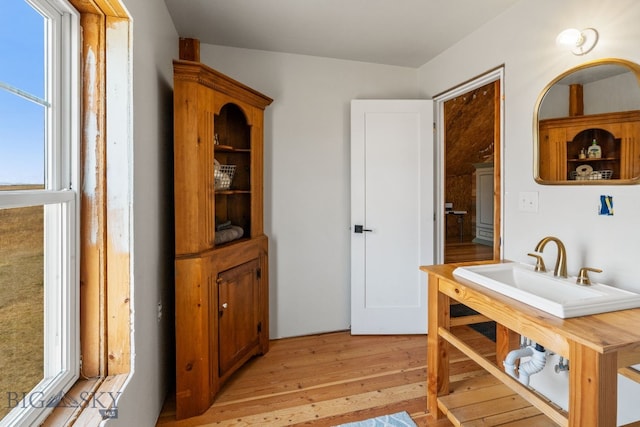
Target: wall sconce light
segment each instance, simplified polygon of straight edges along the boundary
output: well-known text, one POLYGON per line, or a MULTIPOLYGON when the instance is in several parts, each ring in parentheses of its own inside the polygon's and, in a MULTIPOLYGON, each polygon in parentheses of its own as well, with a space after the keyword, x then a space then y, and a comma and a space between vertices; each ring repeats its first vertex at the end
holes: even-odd
POLYGON ((557 45, 570 50, 575 55, 583 55, 591 51, 595 46, 599 37, 597 30, 593 28, 587 28, 582 30, 572 29, 567 29, 563 31, 557 36, 556 41, 557 45))

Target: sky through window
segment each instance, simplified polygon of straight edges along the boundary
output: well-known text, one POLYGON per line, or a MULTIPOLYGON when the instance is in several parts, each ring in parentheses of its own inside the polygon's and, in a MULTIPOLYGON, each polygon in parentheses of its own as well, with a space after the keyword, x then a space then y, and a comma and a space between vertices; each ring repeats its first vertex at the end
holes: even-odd
POLYGON ((10 89, 21 91, 36 99, 45 101, 45 70, 44 57, 45 35, 45 19, 24 0, 3 0, 3 11, 0 15, 0 185, 15 184, 44 184, 45 128, 46 107, 17 94, 10 89))

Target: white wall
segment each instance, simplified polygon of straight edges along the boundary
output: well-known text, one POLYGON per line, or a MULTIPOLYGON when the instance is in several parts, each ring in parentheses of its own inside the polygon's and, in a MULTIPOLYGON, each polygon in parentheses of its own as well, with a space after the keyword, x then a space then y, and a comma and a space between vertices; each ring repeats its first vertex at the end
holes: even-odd
MULTIPOLYGON (((594 279, 640 291, 634 264, 640 251, 640 227, 635 226, 635 210, 639 207, 640 186, 577 187, 536 185, 532 177, 532 115, 537 96, 547 83, 570 66, 601 57, 621 57, 640 63, 640 50, 636 47, 640 38, 640 3, 635 0, 542 0, 535 2, 523 0, 489 25, 417 70, 405 68, 205 45, 201 46, 202 61, 275 99, 266 112, 266 190, 265 223, 270 240, 271 338, 343 329, 349 327, 349 101, 353 98, 410 98, 431 96, 505 63, 506 116, 504 149, 505 185, 504 241, 506 258, 528 261, 526 255, 543 235, 558 235, 567 245, 569 271, 574 274, 583 264, 603 268, 605 272, 594 279), (595 26, 600 32, 600 44, 585 58, 557 50, 553 39, 562 28, 595 26), (517 194, 522 191, 540 192, 539 213, 524 213, 517 210, 517 194), (599 194, 614 195, 615 217, 600 217, 595 215, 599 194)), ((123 0, 133 18, 133 118, 134 122, 133 161, 133 311, 133 375, 119 403, 119 418, 108 425, 153 426, 174 373, 170 353, 173 320, 168 312, 172 290, 172 195, 169 190, 172 180, 172 59, 177 57, 177 35, 164 4, 149 0, 123 0), (157 318, 157 302, 164 303, 165 315, 160 322, 157 318)), ((548 265, 554 263, 554 253, 548 248, 548 265)))
MULTIPOLYGON (((640 2, 633 0, 542 0, 534 2, 524 0, 515 5, 489 24, 419 69, 420 90, 423 96, 433 96, 504 63, 505 69, 505 135, 503 143, 504 189, 503 241, 505 258, 530 263, 527 254, 543 236, 552 235, 559 237, 567 247, 569 273, 575 275, 581 266, 601 267, 605 272, 591 276, 595 280, 640 292, 637 263, 640 252, 640 227, 636 226, 640 204, 640 186, 541 186, 533 180, 533 116, 535 104, 540 93, 551 80, 570 67, 599 58, 618 57, 640 63, 638 44, 640 37, 640 2), (582 58, 555 47, 555 37, 562 30, 570 27, 580 28, 593 27, 600 32, 600 41, 593 51, 582 58), (539 192, 539 211, 535 213, 519 212, 517 205, 518 192, 539 192), (598 216, 596 212, 600 195, 613 195, 616 215, 610 217, 598 216)), ((631 403, 621 409, 618 422, 640 419, 640 410, 631 403)), ((624 380, 622 399, 638 395, 638 387, 624 380)), ((555 264, 555 249, 549 245, 545 251, 547 265, 555 264)))
POLYGON ((173 379, 172 340, 173 318, 171 305, 173 289, 173 211, 171 190, 173 179, 172 136, 173 108, 172 88, 173 84, 172 60, 178 56, 178 36, 164 4, 153 0, 122 0, 133 19, 132 32, 133 109, 130 113, 133 121, 133 140, 130 149, 133 176, 132 191, 132 299, 133 322, 132 329, 132 372, 125 390, 118 401, 118 418, 109 422, 108 426, 154 426, 173 379), (163 305, 164 317, 159 321, 157 315, 159 301, 163 305))
MULTIPOLYGON (((640 3, 633 0, 566 0, 562 2, 545 0, 534 2, 521 1, 491 23, 419 69, 420 86, 423 96, 437 94, 499 65, 505 65, 505 91, 504 190, 504 253, 506 258, 528 262, 527 254, 543 236, 554 235, 562 239, 568 250, 568 269, 573 275, 582 266, 600 267, 605 271, 593 279, 640 292, 640 282, 634 265, 640 252, 640 228, 634 225, 640 203, 640 186, 600 186, 582 187, 537 185, 533 179, 533 111, 538 96, 548 82, 568 68, 598 58, 619 57, 640 63, 640 51, 636 48, 640 35, 640 27, 634 24, 640 17, 640 3), (561 30, 570 27, 584 28, 590 26, 597 28, 600 33, 600 42, 591 53, 582 58, 556 48, 554 39, 561 30), (517 195, 523 191, 539 192, 539 213, 519 212, 517 206, 517 195), (611 217, 597 216, 596 211, 601 193, 614 196, 615 215, 611 217)), ((547 263, 552 266, 555 259, 550 252, 547 263)))
POLYGON ((417 98, 417 69, 296 55, 232 48, 201 44, 201 61, 274 99, 265 114, 265 230, 270 239, 270 338, 276 338, 348 329, 350 325, 350 228, 349 103, 354 98, 417 98))
POLYGON ((630 72, 589 84, 583 86, 584 108, 584 114, 595 114, 620 111, 636 110, 640 108, 640 87, 638 87, 638 81, 634 73, 630 72))
MULTIPOLYGON (((415 98, 415 69, 224 47, 202 44, 201 61, 274 98, 274 103, 266 110, 266 228, 271 240, 271 305, 272 337, 292 336, 348 327, 349 154, 348 101, 352 98, 415 98)), ((418 70, 420 97, 431 97, 500 65, 505 64, 505 109, 504 176, 505 180, 504 249, 506 258, 527 261, 526 255, 543 236, 556 234, 567 246, 569 271, 574 273, 584 265, 604 268, 604 272, 593 279, 630 289, 640 290, 633 263, 640 249, 640 227, 633 227, 640 186, 604 186, 592 187, 540 186, 533 179, 532 117, 536 99, 549 81, 568 68, 596 58, 620 57, 640 63, 640 52, 637 48, 640 30, 634 23, 640 16, 640 4, 634 0, 565 0, 560 4, 552 0, 533 3, 525 1, 519 2, 495 20, 418 70), (555 37, 563 28, 596 27, 600 33, 600 43, 587 56, 579 57, 555 47, 555 37), (536 191, 540 196, 538 213, 518 212, 517 196, 520 191, 536 191), (612 218, 597 216, 596 210, 601 193, 614 196, 615 214, 612 218)), ((549 265, 554 263, 553 247, 548 246, 549 265)))

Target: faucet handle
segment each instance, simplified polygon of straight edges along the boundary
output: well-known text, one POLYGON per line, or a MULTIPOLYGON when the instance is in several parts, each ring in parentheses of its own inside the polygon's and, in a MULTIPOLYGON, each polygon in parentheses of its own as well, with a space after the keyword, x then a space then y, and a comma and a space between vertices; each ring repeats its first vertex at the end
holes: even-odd
POLYGON ((541 253, 528 253, 528 257, 529 256, 536 258, 536 260, 535 271, 544 272, 546 272, 546 267, 544 263, 544 260, 541 253))
POLYGON ((594 272, 597 273, 601 273, 602 271, 601 269, 588 267, 584 267, 579 270, 579 275, 576 280, 576 283, 582 285, 590 285, 591 283, 590 279, 588 276, 588 271, 594 272))

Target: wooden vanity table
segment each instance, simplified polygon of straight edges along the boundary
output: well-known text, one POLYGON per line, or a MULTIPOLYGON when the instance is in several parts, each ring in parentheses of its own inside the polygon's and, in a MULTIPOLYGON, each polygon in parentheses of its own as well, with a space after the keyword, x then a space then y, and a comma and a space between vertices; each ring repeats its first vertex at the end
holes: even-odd
POLYGON ((617 373, 640 382, 640 372, 630 366, 640 363, 640 308, 567 319, 562 319, 463 279, 454 278, 452 270, 463 264, 447 264, 420 267, 428 276, 428 289, 429 317, 428 321, 427 400, 428 410, 434 417, 443 418, 449 409, 439 397, 449 395, 449 345, 454 346, 537 408, 560 426, 581 427, 597 426, 602 427, 615 427, 617 419, 617 373), (525 386, 504 372, 502 362, 509 351, 519 347, 519 335, 527 337, 569 360, 569 412, 564 411, 532 389, 525 386), (450 331, 450 304, 456 301, 462 303, 497 323, 496 356, 499 366, 484 357, 450 331))

